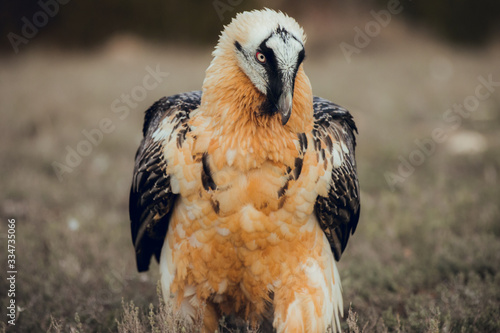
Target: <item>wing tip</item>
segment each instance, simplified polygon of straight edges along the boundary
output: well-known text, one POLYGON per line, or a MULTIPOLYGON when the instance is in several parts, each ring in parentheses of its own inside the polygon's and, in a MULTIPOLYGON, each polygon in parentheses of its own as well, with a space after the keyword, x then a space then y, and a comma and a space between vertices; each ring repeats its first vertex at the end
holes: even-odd
POLYGON ((142 258, 137 256, 136 259, 136 265, 138 272, 145 272, 149 270, 150 262, 150 256, 149 259, 142 258))

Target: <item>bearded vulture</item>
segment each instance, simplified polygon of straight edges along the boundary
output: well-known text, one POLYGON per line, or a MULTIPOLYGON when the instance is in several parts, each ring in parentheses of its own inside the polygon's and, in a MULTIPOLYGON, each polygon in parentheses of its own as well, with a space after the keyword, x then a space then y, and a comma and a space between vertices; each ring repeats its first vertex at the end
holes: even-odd
POLYGON ((242 319, 251 326, 265 328, 278 332, 340 332, 339 314, 344 315, 340 279, 336 265, 357 225, 360 212, 360 199, 355 157, 355 122, 347 110, 327 100, 313 96, 311 86, 303 68, 305 36, 303 30, 294 19, 280 12, 265 9, 238 14, 221 34, 201 90, 162 98, 146 111, 143 130, 144 137, 137 152, 130 196, 130 215, 132 236, 138 271, 148 271, 152 255, 158 260, 163 294, 166 301, 173 303, 177 312, 186 320, 194 322, 202 316, 203 332, 215 332, 221 317, 242 319))

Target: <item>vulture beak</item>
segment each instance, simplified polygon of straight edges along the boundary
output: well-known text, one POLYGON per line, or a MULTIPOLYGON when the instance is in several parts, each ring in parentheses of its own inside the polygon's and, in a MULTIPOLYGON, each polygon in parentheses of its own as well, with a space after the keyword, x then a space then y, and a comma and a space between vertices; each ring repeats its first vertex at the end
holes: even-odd
POLYGON ((287 89, 287 90, 283 91, 283 92, 280 97, 278 103, 278 111, 281 115, 282 124, 285 125, 288 121, 290 117, 292 111, 293 101, 293 93, 287 89))

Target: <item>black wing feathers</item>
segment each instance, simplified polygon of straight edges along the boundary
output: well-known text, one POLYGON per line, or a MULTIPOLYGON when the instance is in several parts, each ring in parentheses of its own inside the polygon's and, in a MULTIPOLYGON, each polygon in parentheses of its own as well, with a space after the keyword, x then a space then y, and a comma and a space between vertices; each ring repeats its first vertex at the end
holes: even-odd
MULTIPOLYGON (((348 111, 333 103, 322 98, 314 97, 313 103, 315 120, 313 135, 315 148, 318 153, 322 152, 323 157, 326 149, 331 153, 334 142, 339 143, 343 142, 349 151, 340 150, 344 160, 341 165, 333 168, 330 189, 327 197, 318 196, 315 206, 315 210, 318 220, 330 243, 335 259, 339 260, 347 244, 349 237, 355 230, 359 219, 360 209, 359 187, 356 168, 355 153, 356 140, 354 133, 357 129, 352 117, 348 111), (322 142, 325 149, 322 149, 322 142)), ((330 162, 333 166, 333 155, 330 162)))
POLYGON ((140 272, 148 270, 151 258, 154 254, 158 261, 167 231, 172 208, 177 195, 172 193, 170 185, 170 176, 166 173, 167 163, 164 158, 163 148, 166 143, 173 139, 173 135, 160 141, 153 138, 153 134, 158 128, 161 121, 167 117, 177 131, 172 131, 176 136, 177 144, 181 146, 188 129, 187 123, 191 111, 199 106, 202 92, 196 91, 162 98, 146 111, 143 130, 144 137, 136 154, 135 165, 130 195, 129 210, 132 238, 136 253, 137 267, 140 272))

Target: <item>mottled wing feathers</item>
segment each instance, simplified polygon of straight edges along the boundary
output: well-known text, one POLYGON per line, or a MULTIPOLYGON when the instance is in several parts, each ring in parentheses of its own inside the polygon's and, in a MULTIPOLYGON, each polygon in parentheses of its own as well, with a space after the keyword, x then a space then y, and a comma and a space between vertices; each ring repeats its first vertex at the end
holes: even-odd
POLYGON ((170 177, 166 172, 167 164, 164 157, 164 147, 172 140, 177 140, 177 146, 181 146, 189 128, 187 122, 191 111, 199 107, 201 96, 201 91, 196 91, 162 98, 146 111, 143 130, 144 137, 136 154, 135 165, 130 195, 129 210, 131 225, 132 240, 135 248, 138 271, 144 271, 148 270, 151 258, 154 254, 158 261, 167 230, 172 208, 177 195, 171 192, 170 177), (153 135, 158 129, 161 121, 168 121, 170 126, 175 129, 167 138, 161 135, 153 135))
POLYGON ((331 177, 327 196, 319 195, 315 204, 315 212, 321 227, 329 240, 332 251, 336 260, 339 260, 347 244, 349 237, 355 230, 359 219, 360 209, 359 187, 356 169, 355 154, 355 148, 356 142, 354 133, 357 129, 350 113, 341 107, 327 100, 315 96, 313 102, 315 122, 313 131, 314 147, 318 155, 318 160, 325 163, 325 169, 332 168, 331 177))

